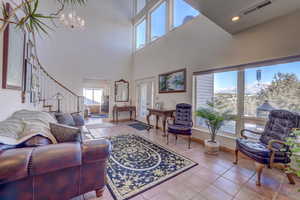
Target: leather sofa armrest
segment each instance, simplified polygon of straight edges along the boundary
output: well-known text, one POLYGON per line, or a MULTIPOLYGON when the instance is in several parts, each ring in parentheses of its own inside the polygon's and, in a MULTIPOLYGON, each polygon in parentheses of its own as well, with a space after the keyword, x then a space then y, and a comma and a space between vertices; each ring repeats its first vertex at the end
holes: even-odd
POLYGON ((88 140, 81 144, 82 146, 82 155, 83 163, 90 163, 99 161, 104 160, 106 160, 109 156, 111 152, 111 144, 108 140, 104 139, 98 139, 96 140, 88 140))
POLYGON ((62 143, 43 146, 35 148, 32 154, 32 158, 30 170, 30 175, 39 175, 59 170, 72 167, 80 166, 82 163, 82 153, 80 143, 76 142, 72 143, 62 143))
POLYGON ((26 177, 29 176, 28 169, 29 164, 30 166, 32 152, 34 148, 15 148, 17 149, 12 149, 6 150, 0 153, 0 184, 3 184, 9 182, 15 181, 26 177))

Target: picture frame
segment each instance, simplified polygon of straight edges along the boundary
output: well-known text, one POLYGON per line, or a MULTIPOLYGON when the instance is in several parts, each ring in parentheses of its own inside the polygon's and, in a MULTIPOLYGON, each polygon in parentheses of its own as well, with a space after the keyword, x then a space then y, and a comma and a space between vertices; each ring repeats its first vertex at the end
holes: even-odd
MULTIPOLYGON (((5 89, 19 90, 22 91, 23 89, 24 75, 25 55, 26 33, 25 31, 21 29, 15 24, 9 23, 4 31, 3 36, 3 63, 2 84, 2 88, 5 89)), ((8 12, 12 10, 9 3, 6 4, 8 12)))
POLYGON ((165 73, 164 74, 160 74, 158 78, 159 84, 158 82, 159 88, 159 93, 177 93, 186 92, 186 68, 182 69, 165 73))

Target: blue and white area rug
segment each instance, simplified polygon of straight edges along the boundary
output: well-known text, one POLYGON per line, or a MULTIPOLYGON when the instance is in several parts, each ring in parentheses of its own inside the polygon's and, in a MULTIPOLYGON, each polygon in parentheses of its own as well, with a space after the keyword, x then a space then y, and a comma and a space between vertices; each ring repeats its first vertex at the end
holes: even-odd
POLYGON ((106 138, 112 142, 112 153, 109 159, 107 172, 108 186, 112 194, 116 200, 126 200, 131 198, 185 171, 197 165, 197 163, 162 146, 139 136, 133 135, 123 135, 106 138))

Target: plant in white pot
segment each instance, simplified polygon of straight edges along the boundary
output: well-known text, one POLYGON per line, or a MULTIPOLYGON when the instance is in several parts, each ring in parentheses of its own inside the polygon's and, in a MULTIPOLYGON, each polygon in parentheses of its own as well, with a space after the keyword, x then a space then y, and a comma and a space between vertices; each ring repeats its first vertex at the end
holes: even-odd
POLYGON ((208 154, 218 154, 219 150, 220 143, 216 140, 216 136, 218 132, 224 123, 225 121, 229 121, 235 119, 234 115, 229 114, 232 112, 229 110, 225 110, 225 106, 223 106, 221 102, 216 101, 214 102, 209 102, 208 100, 206 107, 201 108, 196 111, 196 116, 204 119, 209 131, 211 138, 204 141, 205 147, 205 152, 208 154))

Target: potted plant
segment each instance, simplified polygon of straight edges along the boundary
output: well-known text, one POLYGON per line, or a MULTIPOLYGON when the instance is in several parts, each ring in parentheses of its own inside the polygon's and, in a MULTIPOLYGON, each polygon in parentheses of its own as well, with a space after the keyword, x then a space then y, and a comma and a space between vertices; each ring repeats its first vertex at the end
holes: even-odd
POLYGON ((216 141, 216 137, 217 133, 224 123, 226 121, 233 120, 235 116, 231 115, 230 116, 230 111, 225 109, 221 102, 216 102, 218 101, 212 102, 208 101, 206 107, 201 108, 196 111, 196 116, 203 118, 209 130, 210 135, 210 139, 206 139, 204 142, 205 146, 205 152, 208 154, 218 154, 219 150, 220 142, 216 141))

